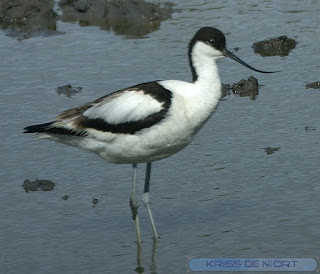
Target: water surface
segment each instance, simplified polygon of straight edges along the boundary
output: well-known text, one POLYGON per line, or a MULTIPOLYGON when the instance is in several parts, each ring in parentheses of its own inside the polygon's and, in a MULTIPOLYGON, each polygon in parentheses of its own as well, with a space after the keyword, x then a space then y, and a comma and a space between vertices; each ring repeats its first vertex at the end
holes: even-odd
MULTIPOLYGON (((92 154, 59 144, 40 140, 21 133, 24 126, 50 121, 61 111, 95 99, 120 88, 155 79, 172 79, 191 80, 186 56, 187 44, 196 30, 203 26, 215 26, 227 35, 227 44, 230 50, 239 47, 238 56, 253 66, 265 70, 281 70, 278 74, 264 75, 252 72, 230 60, 219 62, 221 78, 224 83, 233 83, 254 74, 261 85, 258 97, 253 101, 248 97, 226 96, 213 116, 201 131, 193 143, 179 153, 153 165, 151 186, 152 204, 160 239, 157 250, 156 273, 183 273, 187 271, 187 257, 253 256, 258 257, 313 257, 319 254, 320 229, 319 170, 319 134, 320 124, 319 91, 305 88, 307 82, 319 81, 319 19, 320 3, 316 1, 217 1, 173 1, 181 11, 161 24, 161 28, 144 39, 126 39, 95 27, 80 27, 76 24, 59 23, 58 30, 67 34, 48 37, 39 37, 18 41, 0 33, 0 80, 1 134, 0 159, 1 201, 0 268, 2 273, 132 273, 136 267, 135 236, 128 203, 131 183, 131 167, 127 165, 112 165, 92 154), (252 52, 251 43, 284 34, 299 41, 297 47, 286 57, 262 57, 252 52), (52 180, 56 185, 54 191, 25 193, 21 185, 25 179, 37 179, 52 180), (83 87, 82 91, 70 98, 56 94, 56 88, 66 84, 83 87), (273 154, 267 155, 265 147, 281 148, 273 154), (96 207, 92 207, 92 197, 100 201, 96 207), (60 199, 65 195, 71 196, 66 200, 60 199)), ((140 217, 143 241, 143 265, 148 274, 151 263, 152 239, 146 212, 141 205, 140 217)), ((140 164, 138 191, 142 193, 144 166, 140 164)))

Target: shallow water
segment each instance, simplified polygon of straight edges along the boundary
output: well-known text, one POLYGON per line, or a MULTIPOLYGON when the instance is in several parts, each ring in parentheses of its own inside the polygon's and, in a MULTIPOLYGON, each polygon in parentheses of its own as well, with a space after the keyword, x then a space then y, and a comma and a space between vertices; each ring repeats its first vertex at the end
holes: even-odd
MULTIPOLYGON (((320 229, 319 172, 319 129, 320 125, 319 90, 304 88, 307 82, 319 81, 319 1, 296 1, 266 1, 222 1, 215 3, 208 1, 173 1, 181 11, 174 14, 172 19, 162 23, 160 30, 138 40, 124 38, 94 27, 82 28, 75 24, 59 23, 58 30, 67 34, 17 41, 0 32, 0 79, 1 135, 0 158, 1 202, 0 267, 1 273, 132 273, 136 267, 136 250, 134 229, 128 204, 131 181, 131 167, 127 165, 112 165, 92 154, 59 144, 40 140, 21 133, 24 126, 50 121, 61 111, 95 99, 115 90, 141 82, 158 79, 190 79, 186 53, 187 43, 197 29, 206 25, 220 28, 226 35, 229 49, 240 48, 236 54, 255 68, 267 70, 281 70, 278 74, 264 75, 252 72, 230 60, 223 60, 220 64, 221 82, 232 83, 253 75, 258 79, 261 86, 256 100, 232 95, 224 97, 217 111, 201 131, 193 143, 176 155, 153 164, 151 187, 153 211, 160 236, 154 273, 186 273, 188 257, 250 257, 314 257, 319 254, 320 229), (286 57, 262 57, 252 52, 251 43, 283 34, 298 41, 297 47, 286 57), (25 193, 21 185, 25 179, 37 179, 52 180, 56 185, 53 191, 25 193), (68 84, 84 87, 81 92, 70 98, 56 94, 56 87, 68 84), (267 155, 265 147, 280 148, 273 154, 267 155), (92 207, 92 197, 99 200, 97 207, 92 207), (65 195, 71 196, 66 200, 61 199, 65 195)), ((143 264, 146 273, 150 273, 152 246, 151 232, 145 210, 141 205, 140 218, 143 241, 143 264)), ((143 180, 145 166, 139 165, 139 180, 143 180)), ((138 189, 141 194, 143 186, 142 182, 138 189)))

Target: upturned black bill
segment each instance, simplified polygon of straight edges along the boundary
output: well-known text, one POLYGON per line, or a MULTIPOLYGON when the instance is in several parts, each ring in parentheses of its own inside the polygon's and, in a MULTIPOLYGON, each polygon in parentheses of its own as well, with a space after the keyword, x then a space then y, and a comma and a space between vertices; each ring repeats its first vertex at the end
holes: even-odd
POLYGON ((256 69, 252 67, 240 59, 232 53, 226 49, 223 52, 223 53, 226 57, 230 57, 229 58, 234 60, 246 67, 254 71, 262 73, 274 73, 278 71, 264 71, 256 69))

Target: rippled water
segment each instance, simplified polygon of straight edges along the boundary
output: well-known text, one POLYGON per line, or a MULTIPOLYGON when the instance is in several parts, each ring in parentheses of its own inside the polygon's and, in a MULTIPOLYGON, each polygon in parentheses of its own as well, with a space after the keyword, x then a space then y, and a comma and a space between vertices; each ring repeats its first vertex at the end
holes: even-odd
MULTIPOLYGON (((0 269, 2 273, 132 273, 136 267, 136 253, 135 236, 128 203, 131 181, 131 166, 109 164, 95 155, 59 144, 43 141, 21 133, 24 126, 50 121, 62 111, 102 96, 115 90, 141 82, 158 79, 191 79, 186 56, 187 43, 197 29, 203 26, 214 26, 226 33, 229 50, 239 47, 238 56, 258 69, 282 71, 276 74, 266 75, 254 73, 230 60, 220 62, 220 72, 223 83, 233 83, 253 75, 258 79, 261 86, 256 100, 230 95, 224 98, 215 114, 208 122, 193 143, 178 154, 154 164, 151 182, 153 210, 160 236, 154 268, 157 273, 186 273, 188 257, 256 256, 265 257, 314 257, 319 254, 320 229, 319 170, 319 131, 320 125, 319 90, 304 88, 307 82, 319 81, 319 1, 218 1, 182 1, 173 1, 179 11, 171 19, 162 23, 160 30, 150 34, 144 39, 132 40, 92 27, 82 28, 75 24, 59 23, 58 29, 67 34, 48 37, 37 37, 21 41, 15 40, 0 32, 0 82, 1 132, 0 161, 1 199, 0 269), (262 57, 252 52, 251 43, 283 34, 298 41, 297 47, 286 57, 262 57), (21 185, 25 179, 37 179, 52 180, 56 185, 54 191, 25 193, 21 185), (56 87, 68 84, 84 87, 81 92, 70 98, 56 94, 56 87), (268 147, 281 149, 270 155, 264 149, 268 147), (92 207, 92 197, 99 200, 97 207, 92 207), (71 196, 66 200, 61 199, 65 195, 71 196)), ((151 232, 145 210, 141 205, 140 213, 143 242, 143 263, 146 273, 150 273, 152 247, 151 232)), ((140 164, 139 179, 143 180, 144 166, 140 164)), ((139 185, 140 194, 143 186, 139 185)))

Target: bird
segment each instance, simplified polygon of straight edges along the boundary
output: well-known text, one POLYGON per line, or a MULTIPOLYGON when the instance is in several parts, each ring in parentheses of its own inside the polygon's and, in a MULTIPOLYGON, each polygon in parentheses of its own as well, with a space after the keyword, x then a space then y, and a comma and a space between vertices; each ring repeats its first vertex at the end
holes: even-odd
POLYGON ((152 236, 154 240, 158 240, 158 235, 151 209, 150 188, 151 164, 156 161, 166 158, 178 152, 188 145, 216 110, 221 97, 221 83, 216 62, 221 58, 228 57, 254 71, 262 73, 272 73, 276 71, 262 71, 252 67, 227 50, 225 36, 218 28, 208 27, 202 27, 194 35, 188 45, 188 58, 193 80, 189 82, 178 80, 160 80, 142 83, 110 93, 98 99, 80 106, 65 111, 60 114, 52 122, 24 127, 24 133, 38 133, 41 138, 61 143, 95 153, 109 162, 117 164, 131 164, 133 169, 131 192, 129 202, 133 219, 135 223, 137 242, 141 244, 141 239, 138 212, 139 203, 136 198, 137 170, 137 164, 146 164, 146 171, 142 201, 147 210, 152 230, 152 236))

